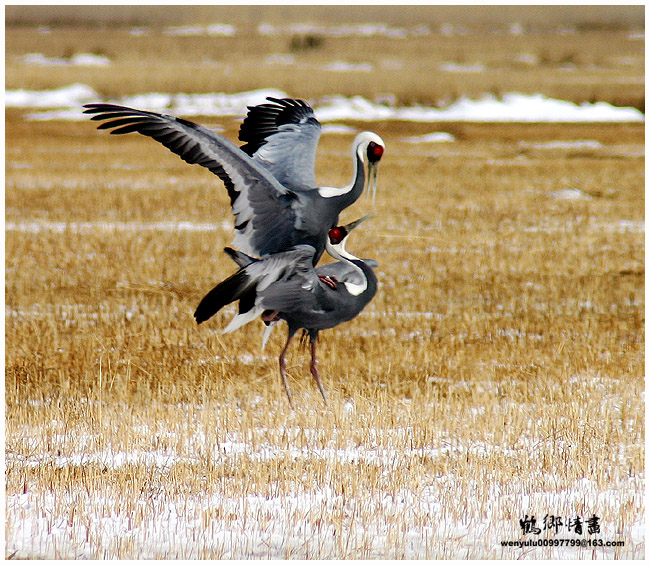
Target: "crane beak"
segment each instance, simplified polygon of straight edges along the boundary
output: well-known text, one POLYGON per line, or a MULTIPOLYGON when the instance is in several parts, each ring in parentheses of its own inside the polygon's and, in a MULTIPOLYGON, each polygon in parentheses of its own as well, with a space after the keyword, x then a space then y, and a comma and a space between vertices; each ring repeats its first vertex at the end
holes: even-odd
POLYGON ((348 259, 357 259, 355 256, 349 255, 345 249, 345 244, 351 230, 354 229, 374 214, 370 213, 350 223, 343 226, 338 226, 338 229, 345 232, 342 240, 340 240, 338 244, 332 244, 331 240, 328 238, 326 242, 326 248, 329 254, 336 259, 341 260, 345 257, 348 259))
POLYGON ((375 214, 370 213, 365 215, 359 219, 348 224, 344 226, 347 231, 349 232, 357 227, 366 220, 373 216, 375 214))
POLYGON ((368 191, 372 196, 372 204, 374 205, 376 195, 377 183, 377 179, 378 161, 374 162, 368 162, 368 191))

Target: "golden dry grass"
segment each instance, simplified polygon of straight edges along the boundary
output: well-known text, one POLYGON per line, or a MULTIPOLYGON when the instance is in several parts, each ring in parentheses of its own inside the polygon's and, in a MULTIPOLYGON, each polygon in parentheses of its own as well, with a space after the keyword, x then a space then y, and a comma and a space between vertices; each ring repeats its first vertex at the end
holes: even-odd
MULTIPOLYGON (((621 489, 614 507, 584 508, 617 525, 630 550, 629 528, 643 510, 637 480, 643 473, 643 191, 642 128, 638 126, 455 126, 461 142, 425 150, 398 141, 419 127, 384 123, 379 130, 389 148, 382 166, 376 216, 349 247, 380 262, 381 290, 364 315, 339 329, 322 333, 321 368, 332 406, 325 410, 308 374, 306 351, 291 350, 291 380, 300 408, 292 414, 280 388, 276 359, 283 338, 277 333, 263 356, 259 352, 261 328, 255 325, 233 335, 219 336, 227 315, 197 329, 191 315, 202 294, 233 268, 218 250, 231 241, 226 193, 208 172, 184 164, 148 139, 101 136, 90 124, 31 124, 8 116, 6 219, 6 309, 7 492, 53 498, 53 514, 66 516, 71 531, 88 520, 93 496, 110 500, 98 511, 106 517, 128 516, 134 531, 171 501, 195 500, 195 512, 207 513, 205 537, 179 555, 226 556, 228 544, 211 546, 209 535, 242 518, 246 510, 215 505, 213 498, 279 497, 283 493, 316 493, 331 488, 332 500, 359 501, 434 488, 447 520, 476 525, 494 500, 494 488, 511 495, 503 537, 517 537, 517 521, 529 509, 516 502, 527 493, 557 492, 585 478, 604 491, 621 489), (603 148, 576 154, 516 144, 558 138, 601 140, 603 148), (155 222, 216 222, 214 232, 146 229, 155 222), (90 223, 63 231, 28 231, 32 221, 90 223), (584 200, 560 200, 552 194, 567 188, 584 191, 584 200), (149 511, 138 506, 147 491, 157 493, 149 511), (64 492, 80 493, 85 502, 67 501, 64 492), (132 454, 132 463, 114 464, 119 454, 132 454), (145 458, 167 457, 162 468, 145 458)), ((350 519, 387 524, 385 549, 364 545, 361 526, 350 527, 336 504, 321 515, 323 540, 296 555, 350 557, 411 555, 399 530, 412 522, 406 509, 385 517, 378 502, 367 511, 357 507, 350 519), (353 528, 352 546, 330 545, 331 528, 353 528)), ((349 138, 323 137, 318 176, 340 184, 345 176, 349 138)), ((473 545, 450 548, 450 536, 435 529, 424 512, 418 519, 433 532, 426 546, 430 556, 501 555, 496 549, 473 545)), ((87 556, 155 556, 144 540, 123 547, 95 532, 83 549, 87 556)), ((288 532, 301 517, 286 510, 288 532)), ((538 504, 537 513, 562 510, 538 504)), ((9 513, 9 540, 17 512, 9 513)), ((253 546, 233 550, 254 555, 253 546)), ((362 201, 350 218, 369 205, 362 201)))
POLYGON ((116 6, 86 5, 11 5, 6 7, 5 16, 8 24, 29 26, 42 25, 61 27, 80 25, 99 27, 133 26, 194 25, 201 23, 227 22, 248 29, 263 23, 277 24, 312 22, 330 25, 366 24, 370 22, 381 22, 396 26, 430 25, 437 26, 446 23, 471 29, 490 29, 501 28, 515 22, 541 29, 554 29, 559 26, 574 27, 580 30, 599 29, 623 29, 643 27, 644 10, 642 5, 609 5, 519 6, 477 5, 469 6, 447 5, 407 5, 399 6, 382 4, 368 5, 286 5, 205 5, 183 6, 120 5, 116 6))
MULTIPOLYGON (((333 36, 314 33, 322 42, 317 49, 293 51, 292 40, 310 33, 259 35, 256 25, 268 21, 260 16, 244 24, 239 15, 216 21, 238 24, 236 38, 215 36, 174 36, 153 17, 146 34, 133 36, 131 27, 64 26, 45 34, 38 26, 6 28, 5 82, 8 88, 46 89, 77 82, 90 85, 104 97, 145 92, 236 92, 269 86, 306 99, 329 94, 360 95, 372 98, 390 95, 403 104, 442 104, 463 95, 475 97, 490 93, 500 95, 509 92, 538 93, 572 102, 605 101, 618 105, 644 108, 645 63, 644 42, 634 38, 634 27, 609 26, 605 20, 581 33, 564 33, 559 23, 550 28, 535 27, 520 35, 512 35, 503 21, 498 27, 472 29, 471 35, 440 33, 441 20, 431 16, 402 21, 394 14, 395 26, 404 25, 407 30, 426 23, 433 33, 398 39, 380 36, 333 36), (23 56, 28 53, 41 53, 50 57, 70 57, 79 53, 97 53, 111 58, 112 67, 58 67, 49 73, 37 66, 24 65, 23 56), (338 60, 373 65, 373 73, 341 73, 324 67, 338 60), (269 56, 292 57, 292 64, 268 62, 269 56), (456 72, 445 70, 448 64, 471 70, 456 72), (478 67, 483 72, 471 72, 478 67)), ((276 26, 304 21, 294 14, 289 18, 269 18, 276 26)), ((342 23, 325 15, 314 21, 325 28, 342 23)), ((215 20, 203 19, 200 24, 208 25, 215 20)))
MULTIPOLYGON (((261 328, 257 323, 228 336, 219 335, 232 310, 197 328, 191 314, 203 294, 234 269, 220 249, 231 243, 231 218, 225 189, 209 171, 187 165, 149 139, 138 136, 110 137, 89 123, 27 122, 18 111, 6 111, 6 287, 5 300, 7 557, 166 558, 283 557, 330 558, 536 558, 557 556, 557 548, 502 549, 498 541, 522 539, 518 521, 526 515, 599 516, 602 540, 624 542, 624 547, 575 550, 574 556, 643 557, 644 410, 644 125, 513 125, 372 123, 386 143, 374 218, 353 234, 348 247, 360 256, 378 259, 381 286, 375 300, 356 320, 321 334, 320 367, 331 405, 325 409, 308 373, 307 351, 293 346, 288 365, 297 411, 290 411, 276 369, 284 328, 260 354, 261 328), (420 146, 401 139, 442 128, 456 135, 455 143, 420 146), (199 230, 168 228, 183 222, 212 225, 199 230), (598 141, 557 147, 548 141, 598 141)), ((348 181, 350 136, 325 135, 320 144, 316 178, 338 186, 348 181)), ((355 219, 371 205, 363 199, 343 219, 355 219)), ((225 135, 234 140, 239 123, 224 118, 225 135)))

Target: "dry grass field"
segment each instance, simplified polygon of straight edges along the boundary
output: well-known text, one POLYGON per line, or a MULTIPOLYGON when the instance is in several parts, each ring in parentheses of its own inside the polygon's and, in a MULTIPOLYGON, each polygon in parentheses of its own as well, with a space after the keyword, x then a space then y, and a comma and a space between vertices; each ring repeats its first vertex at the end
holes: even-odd
MULTIPOLYGON (((269 86, 306 98, 336 93, 348 96, 361 95, 372 98, 388 95, 403 104, 439 104, 464 95, 474 97, 488 93, 499 95, 513 91, 533 94, 541 91, 548 96, 577 102, 605 100, 617 105, 643 108, 645 95, 645 63, 643 41, 637 38, 643 30, 643 16, 636 18, 639 27, 621 25, 616 12, 608 19, 563 20, 555 17, 568 7, 548 7, 543 18, 531 18, 531 24, 519 8, 509 6, 498 24, 480 27, 474 19, 500 13, 496 8, 475 6, 459 15, 434 7, 413 6, 405 9, 339 7, 338 11, 318 6, 302 12, 296 5, 282 8, 223 8, 190 23, 232 23, 237 31, 235 36, 205 35, 179 35, 167 33, 189 21, 167 10, 147 12, 148 17, 132 15, 138 25, 148 21, 145 33, 133 33, 134 26, 99 26, 96 20, 75 26, 61 25, 55 28, 24 24, 6 28, 6 88, 46 89, 77 82, 89 85, 104 96, 149 92, 235 92, 269 86), (109 73, 105 67, 58 67, 51 72, 24 64, 23 55, 36 52, 49 57, 70 57, 78 53, 92 53, 109 57, 112 63, 109 73), (385 22, 388 29, 407 33, 405 37, 394 38, 381 34, 335 34, 335 30, 368 22, 385 22), (342 73, 327 68, 331 63, 342 60, 352 64, 372 65, 376 72, 342 73), (318 41, 318 49, 296 49, 294 43, 310 36, 318 41), (265 21, 284 33, 262 34, 257 30, 265 21), (312 24, 292 31, 291 25, 304 23, 312 24)), ((83 9, 61 8, 68 18, 84 17, 83 9)), ((119 15, 119 11, 111 8, 99 18, 119 15)), ((52 7, 35 7, 31 9, 52 11, 52 7)), ((58 21, 54 15, 39 21, 58 21)))
MULTIPOLYGON (((112 137, 86 122, 26 122, 21 110, 6 110, 5 357, 6 556, 18 558, 461 558, 644 557, 644 124, 477 124, 349 123, 358 129, 374 129, 386 142, 375 206, 363 198, 341 218, 347 222, 372 209, 376 216, 351 236, 348 248, 357 255, 377 259, 380 286, 373 303, 354 321, 320 334, 320 370, 331 404, 325 408, 309 374, 307 349, 292 345, 288 369, 297 410, 290 410, 276 368, 286 329, 276 332, 261 353, 262 322, 220 336, 234 311, 231 307, 198 328, 191 315, 202 296, 234 268, 221 249, 232 242, 232 221, 226 191, 211 172, 186 164, 153 141, 136 135, 112 137), (503 547, 501 540, 569 539, 609 541, 609 547, 503 547), (442 129, 455 135, 454 143, 415 145, 402 139, 442 129), (600 519, 601 533, 579 535, 568 530, 568 520, 594 516, 600 519), (542 533, 524 535, 519 521, 535 516, 542 533), (560 530, 549 528, 552 515, 564 519, 560 530)), ((132 78, 136 53, 106 70, 24 69, 22 84, 19 54, 42 50, 41 37, 52 56, 127 41, 121 29, 82 33, 7 29, 7 87, 48 88, 81 81, 108 95, 179 89, 174 83, 196 79, 189 91, 219 91, 220 75, 205 81, 205 68, 168 68, 182 58, 182 45, 132 78)), ((240 69, 234 62, 227 91, 274 85, 300 97, 340 92, 373 96, 375 88, 407 92, 424 75, 377 76, 379 85, 319 81, 299 89, 296 69, 279 77, 252 76, 251 57, 240 69)), ((343 185, 351 174, 348 152, 353 135, 323 135, 319 148, 316 177, 324 184, 343 185)), ((235 140, 238 120, 207 118, 198 120, 235 140)), ((340 40, 315 56, 325 59, 350 54, 348 40, 340 40)), ((632 56, 612 41, 608 58, 632 56)), ((593 38, 574 37, 576 58, 593 38)), ((248 47, 234 40, 235 61, 248 47)), ((467 39, 455 37, 457 54, 467 47, 467 39)), ((368 39, 377 51, 392 40, 368 39)))

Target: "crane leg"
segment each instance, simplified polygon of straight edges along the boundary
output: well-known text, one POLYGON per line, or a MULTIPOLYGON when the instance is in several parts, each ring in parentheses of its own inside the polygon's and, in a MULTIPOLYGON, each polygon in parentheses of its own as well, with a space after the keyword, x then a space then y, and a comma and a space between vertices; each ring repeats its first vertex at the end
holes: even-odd
POLYGON ((292 401, 292 397, 290 391, 286 375, 286 355, 293 335, 289 334, 287 341, 280 355, 279 359, 280 373, 283 385, 287 395, 290 406, 293 409, 295 409, 292 401))
POLYGON ((317 369, 316 348, 316 344, 317 340, 315 339, 310 341, 311 357, 310 371, 314 378, 325 403, 327 406, 327 399, 325 391, 320 379, 320 377, 317 369))

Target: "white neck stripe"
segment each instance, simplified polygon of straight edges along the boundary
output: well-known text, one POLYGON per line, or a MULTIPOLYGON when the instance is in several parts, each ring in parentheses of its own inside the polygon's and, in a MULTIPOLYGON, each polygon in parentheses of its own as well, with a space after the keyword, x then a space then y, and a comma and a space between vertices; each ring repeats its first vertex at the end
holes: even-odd
POLYGON ((360 284, 356 284, 351 282, 344 282, 346 288, 351 295, 356 296, 361 295, 367 288, 367 280, 364 274, 364 283, 360 284))
POLYGON ((324 198, 330 198, 344 195, 350 192, 353 188, 355 184, 351 184, 343 188, 331 187, 320 187, 317 189, 320 196, 324 198))

